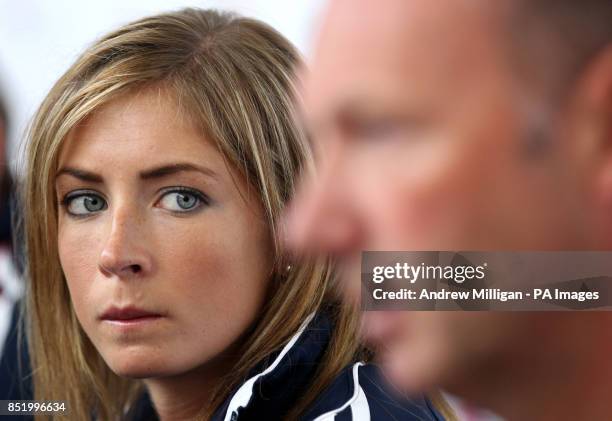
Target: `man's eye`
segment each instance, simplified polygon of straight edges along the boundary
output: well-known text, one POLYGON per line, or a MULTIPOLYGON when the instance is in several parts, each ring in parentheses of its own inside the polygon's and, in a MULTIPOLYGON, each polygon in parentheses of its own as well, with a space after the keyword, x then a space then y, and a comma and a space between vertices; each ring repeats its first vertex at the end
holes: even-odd
POLYGON ((67 196, 63 203, 66 208, 68 213, 75 216, 84 216, 99 212, 107 208, 107 203, 101 196, 91 193, 81 193, 67 196))
POLYGON ((354 140, 363 141, 384 141, 397 138, 402 136, 406 126, 405 122, 398 118, 391 116, 370 117, 348 116, 341 120, 341 126, 345 134, 354 140))
POLYGON ((379 139, 388 138, 396 135, 401 127, 396 121, 382 119, 381 120, 377 120, 362 122, 354 127, 355 134, 360 138, 365 139, 379 139))
POLYGON ((158 202, 158 206, 164 209, 174 212, 187 212, 192 211, 207 203, 207 201, 201 192, 189 190, 173 190, 165 193, 158 202))

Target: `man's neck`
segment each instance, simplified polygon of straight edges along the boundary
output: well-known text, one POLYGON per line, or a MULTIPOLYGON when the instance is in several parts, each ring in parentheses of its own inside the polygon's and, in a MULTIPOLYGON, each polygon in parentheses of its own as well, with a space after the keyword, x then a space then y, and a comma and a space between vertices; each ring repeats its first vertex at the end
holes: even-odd
MULTIPOLYGON (((566 349, 556 350, 559 354, 564 353, 565 357, 550 356, 553 364, 544 367, 545 362, 535 361, 526 367, 530 370, 521 380, 509 385, 507 394, 497 396, 491 407, 497 410, 510 421, 519 420, 523 421, 536 420, 540 421, 555 420, 595 420, 612 419, 612 316, 607 332, 602 330, 598 335, 591 331, 594 340, 590 341, 583 335, 576 335, 575 342, 566 349)), ((585 330, 591 329, 586 325, 585 330)))
POLYGON ((561 380, 555 385, 544 386, 536 388, 536 382, 530 387, 526 387, 522 393, 517 393, 516 400, 509 395, 506 400, 500 402, 496 406, 500 414, 510 421, 519 420, 557 421, 570 420, 596 420, 611 419, 612 415, 612 373, 610 369, 602 366, 608 362, 603 361, 600 373, 595 372, 587 373, 579 378, 561 380), (607 377, 602 375, 607 372, 607 377))
POLYGON ((478 400, 487 407, 511 421, 520 420, 553 420, 612 419, 612 313, 602 312, 597 315, 593 314, 575 320, 588 319, 591 323, 568 325, 563 339, 556 339, 557 349, 551 343, 543 344, 533 343, 532 356, 526 355, 507 370, 503 370, 507 376, 493 375, 471 392, 474 401, 478 400), (546 351, 536 350, 541 345, 546 351))

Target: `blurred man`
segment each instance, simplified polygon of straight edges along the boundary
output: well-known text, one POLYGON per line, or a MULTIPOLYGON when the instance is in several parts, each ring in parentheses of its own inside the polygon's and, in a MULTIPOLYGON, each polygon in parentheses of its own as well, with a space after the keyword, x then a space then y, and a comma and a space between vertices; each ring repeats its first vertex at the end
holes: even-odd
MULTIPOLYGON (((359 259, 360 250, 612 250, 612 1, 537 0, 462 0, 439 2, 424 0, 336 0, 331 3, 309 74, 304 80, 305 111, 319 165, 319 178, 306 182, 289 215, 289 240, 297 249, 333 252, 348 267, 359 259)), ((366 335, 382 349, 391 377, 408 391, 440 387, 492 409, 511 420, 612 420, 612 312, 558 313, 515 313, 381 312, 368 315, 366 335)))

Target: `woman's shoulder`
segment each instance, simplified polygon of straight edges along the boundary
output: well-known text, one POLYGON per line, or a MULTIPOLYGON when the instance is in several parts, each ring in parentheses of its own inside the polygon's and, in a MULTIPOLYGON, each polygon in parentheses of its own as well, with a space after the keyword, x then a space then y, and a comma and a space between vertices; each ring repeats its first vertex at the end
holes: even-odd
POLYGON ((346 367, 324 391, 305 413, 301 420, 331 421, 348 420, 361 421, 394 419, 428 421, 440 421, 444 419, 435 409, 427 397, 421 396, 406 398, 395 391, 387 383, 378 367, 372 364, 356 363, 346 367))
MULTIPOLYGON (((282 350, 266 360, 265 364, 255 368, 251 376, 235 390, 212 418, 212 421, 283 420, 291 409, 306 393, 321 363, 321 358, 326 351, 333 326, 329 318, 322 314, 316 314, 309 317, 282 350)), ((356 362, 346 366, 302 413, 300 419, 304 421, 353 420, 365 421, 394 419, 428 421, 439 421, 444 419, 434 410, 427 397, 413 397, 409 399, 398 394, 386 382, 377 366, 356 362)))

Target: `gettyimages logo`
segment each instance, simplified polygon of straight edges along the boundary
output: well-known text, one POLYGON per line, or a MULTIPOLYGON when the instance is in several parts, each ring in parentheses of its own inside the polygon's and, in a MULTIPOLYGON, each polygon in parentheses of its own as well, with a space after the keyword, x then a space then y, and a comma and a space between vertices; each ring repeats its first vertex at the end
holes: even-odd
POLYGON ((362 309, 367 310, 583 310, 589 309, 612 310, 612 252, 364 252, 362 256, 362 309))
POLYGON ((386 280, 391 279, 404 279, 413 284, 420 279, 428 280, 437 279, 442 279, 460 284, 467 280, 478 279, 483 279, 485 276, 486 262, 481 265, 477 266, 466 265, 466 266, 459 265, 455 266, 426 265, 422 263, 416 266, 405 263, 396 263, 392 266, 374 266, 371 280, 376 283, 381 283, 386 280))

